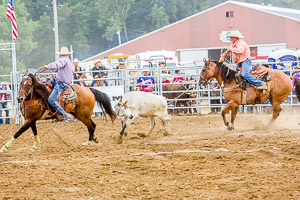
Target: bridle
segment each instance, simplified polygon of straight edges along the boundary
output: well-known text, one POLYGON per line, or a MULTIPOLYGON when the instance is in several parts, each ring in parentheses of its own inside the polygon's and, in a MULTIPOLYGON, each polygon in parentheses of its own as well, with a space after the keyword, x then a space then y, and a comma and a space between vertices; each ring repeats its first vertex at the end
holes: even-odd
MULTIPOLYGON (((25 90, 20 87, 20 88, 19 95, 20 93, 20 92, 24 92, 25 96, 24 99, 21 99, 18 95, 18 99, 21 103, 21 101, 25 101, 29 94, 31 94, 30 101, 32 99, 33 93, 33 85, 31 85, 31 88, 30 88, 28 93, 26 94, 25 90)), ((28 81, 29 79, 32 80, 28 75, 28 79, 27 77, 23 77, 26 78, 25 83, 27 79, 28 81)))

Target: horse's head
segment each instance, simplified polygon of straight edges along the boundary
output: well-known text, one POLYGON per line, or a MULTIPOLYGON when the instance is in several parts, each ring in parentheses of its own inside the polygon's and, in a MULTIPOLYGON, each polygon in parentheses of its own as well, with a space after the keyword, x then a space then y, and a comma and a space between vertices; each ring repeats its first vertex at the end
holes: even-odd
POLYGON ((217 72, 217 67, 216 69, 217 65, 213 62, 211 62, 211 58, 210 57, 207 61, 206 59, 203 60, 205 64, 202 69, 200 75, 199 85, 206 84, 207 84, 210 79, 216 76, 217 72))
POLYGON ((22 80, 20 84, 20 88, 19 93, 17 98, 19 102, 21 102, 25 100, 29 94, 31 94, 33 90, 33 81, 31 77, 27 75, 25 75, 22 80))

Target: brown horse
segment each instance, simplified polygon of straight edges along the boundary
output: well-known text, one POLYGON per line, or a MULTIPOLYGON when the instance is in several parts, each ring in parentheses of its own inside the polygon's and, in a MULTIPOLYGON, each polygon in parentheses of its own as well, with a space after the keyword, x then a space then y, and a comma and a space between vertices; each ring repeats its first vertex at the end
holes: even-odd
MULTIPOLYGON (((190 100, 186 100, 190 98, 194 98, 197 96, 196 94, 192 92, 193 86, 189 84, 172 84, 168 85, 163 85, 162 87, 162 91, 175 91, 171 93, 163 93, 163 96, 171 100, 172 100, 172 104, 174 101, 174 108, 179 107, 182 105, 186 107, 190 107, 190 104, 193 102, 190 100)), ((184 112, 186 115, 188 110, 191 115, 192 113, 192 108, 188 108, 190 109, 184 109, 184 112)), ((175 112, 177 115, 179 109, 176 109, 175 112)))
MULTIPOLYGON (((236 71, 230 69, 223 64, 209 59, 208 61, 205 61, 205 65, 202 70, 200 76, 200 80, 199 84, 206 83, 212 78, 216 78, 218 82, 222 89, 225 99, 228 103, 222 112, 222 116, 225 124, 230 131, 234 128, 234 121, 236 117, 237 111, 238 106, 242 104, 242 98, 243 88, 237 88, 237 84, 235 78, 236 71), (231 110, 231 124, 226 119, 226 114, 231 110)), ((271 77, 271 80, 267 82, 267 91, 258 90, 254 87, 250 87, 246 88, 247 94, 246 100, 246 104, 253 104, 262 103, 269 99, 271 104, 273 108, 273 116, 269 124, 269 125, 278 117, 281 110, 280 105, 289 95, 292 89, 292 83, 289 77, 281 71, 277 70, 268 70, 271 77)))
MULTIPOLYGON (((42 119, 51 119, 55 118, 53 113, 48 115, 51 111, 50 106, 48 102, 48 98, 50 93, 46 85, 40 84, 37 80, 34 75, 30 74, 24 76, 20 84, 20 90, 18 95, 18 99, 20 102, 20 109, 25 119, 24 125, 14 134, 13 138, 4 145, 0 150, 0 152, 4 152, 8 151, 8 148, 12 146, 13 142, 24 132, 29 128, 31 128, 33 132, 35 139, 33 147, 32 145, 32 150, 37 149, 40 142, 36 126, 36 121, 42 119)), ((107 112, 113 122, 116 117, 116 115, 111 106, 109 97, 105 94, 99 91, 92 88, 83 87, 78 85, 72 85, 75 90, 77 94, 76 98, 72 101, 62 101, 61 96, 57 99, 67 112, 70 113, 87 126, 89 134, 88 140, 82 145, 88 145, 93 141, 97 143, 98 139, 94 134, 96 124, 92 121, 91 117, 95 103, 96 101, 101 108, 107 112)))

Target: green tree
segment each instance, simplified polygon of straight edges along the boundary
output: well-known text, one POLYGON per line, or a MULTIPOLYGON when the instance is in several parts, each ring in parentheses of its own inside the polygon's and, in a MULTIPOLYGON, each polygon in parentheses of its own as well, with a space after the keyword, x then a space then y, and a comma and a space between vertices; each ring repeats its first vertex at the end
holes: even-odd
MULTIPOLYGON (((31 51, 37 47, 37 43, 33 41, 33 33, 37 25, 37 23, 31 20, 24 3, 20 0, 15 0, 14 3, 17 23, 18 29, 18 37, 15 41, 17 58, 17 66, 18 70, 24 69, 28 64, 27 59, 31 51)), ((10 19, 4 15, 0 15, 0 26, 3 31, 0 32, 0 42, 2 43, 6 42, 11 43, 11 23, 10 19)), ((7 71, 11 71, 12 66, 11 53, 10 51, 2 51, 0 54, 0 59, 1 61, 0 66, 3 70, 0 71, 1 74, 7 73, 7 71)), ((7 1, 1 1, 0 6, 1 10, 6 10, 7 5, 7 1)))

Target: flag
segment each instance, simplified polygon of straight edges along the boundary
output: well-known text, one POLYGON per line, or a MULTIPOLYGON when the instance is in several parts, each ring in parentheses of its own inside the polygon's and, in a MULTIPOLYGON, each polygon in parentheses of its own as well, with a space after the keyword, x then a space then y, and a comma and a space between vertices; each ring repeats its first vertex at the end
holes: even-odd
POLYGON ((13 3, 13 0, 8 0, 8 3, 6 12, 6 16, 11 19, 13 30, 12 29, 13 35, 13 40, 17 39, 18 35, 17 30, 18 32, 17 28, 17 24, 15 15, 15 11, 13 3))

